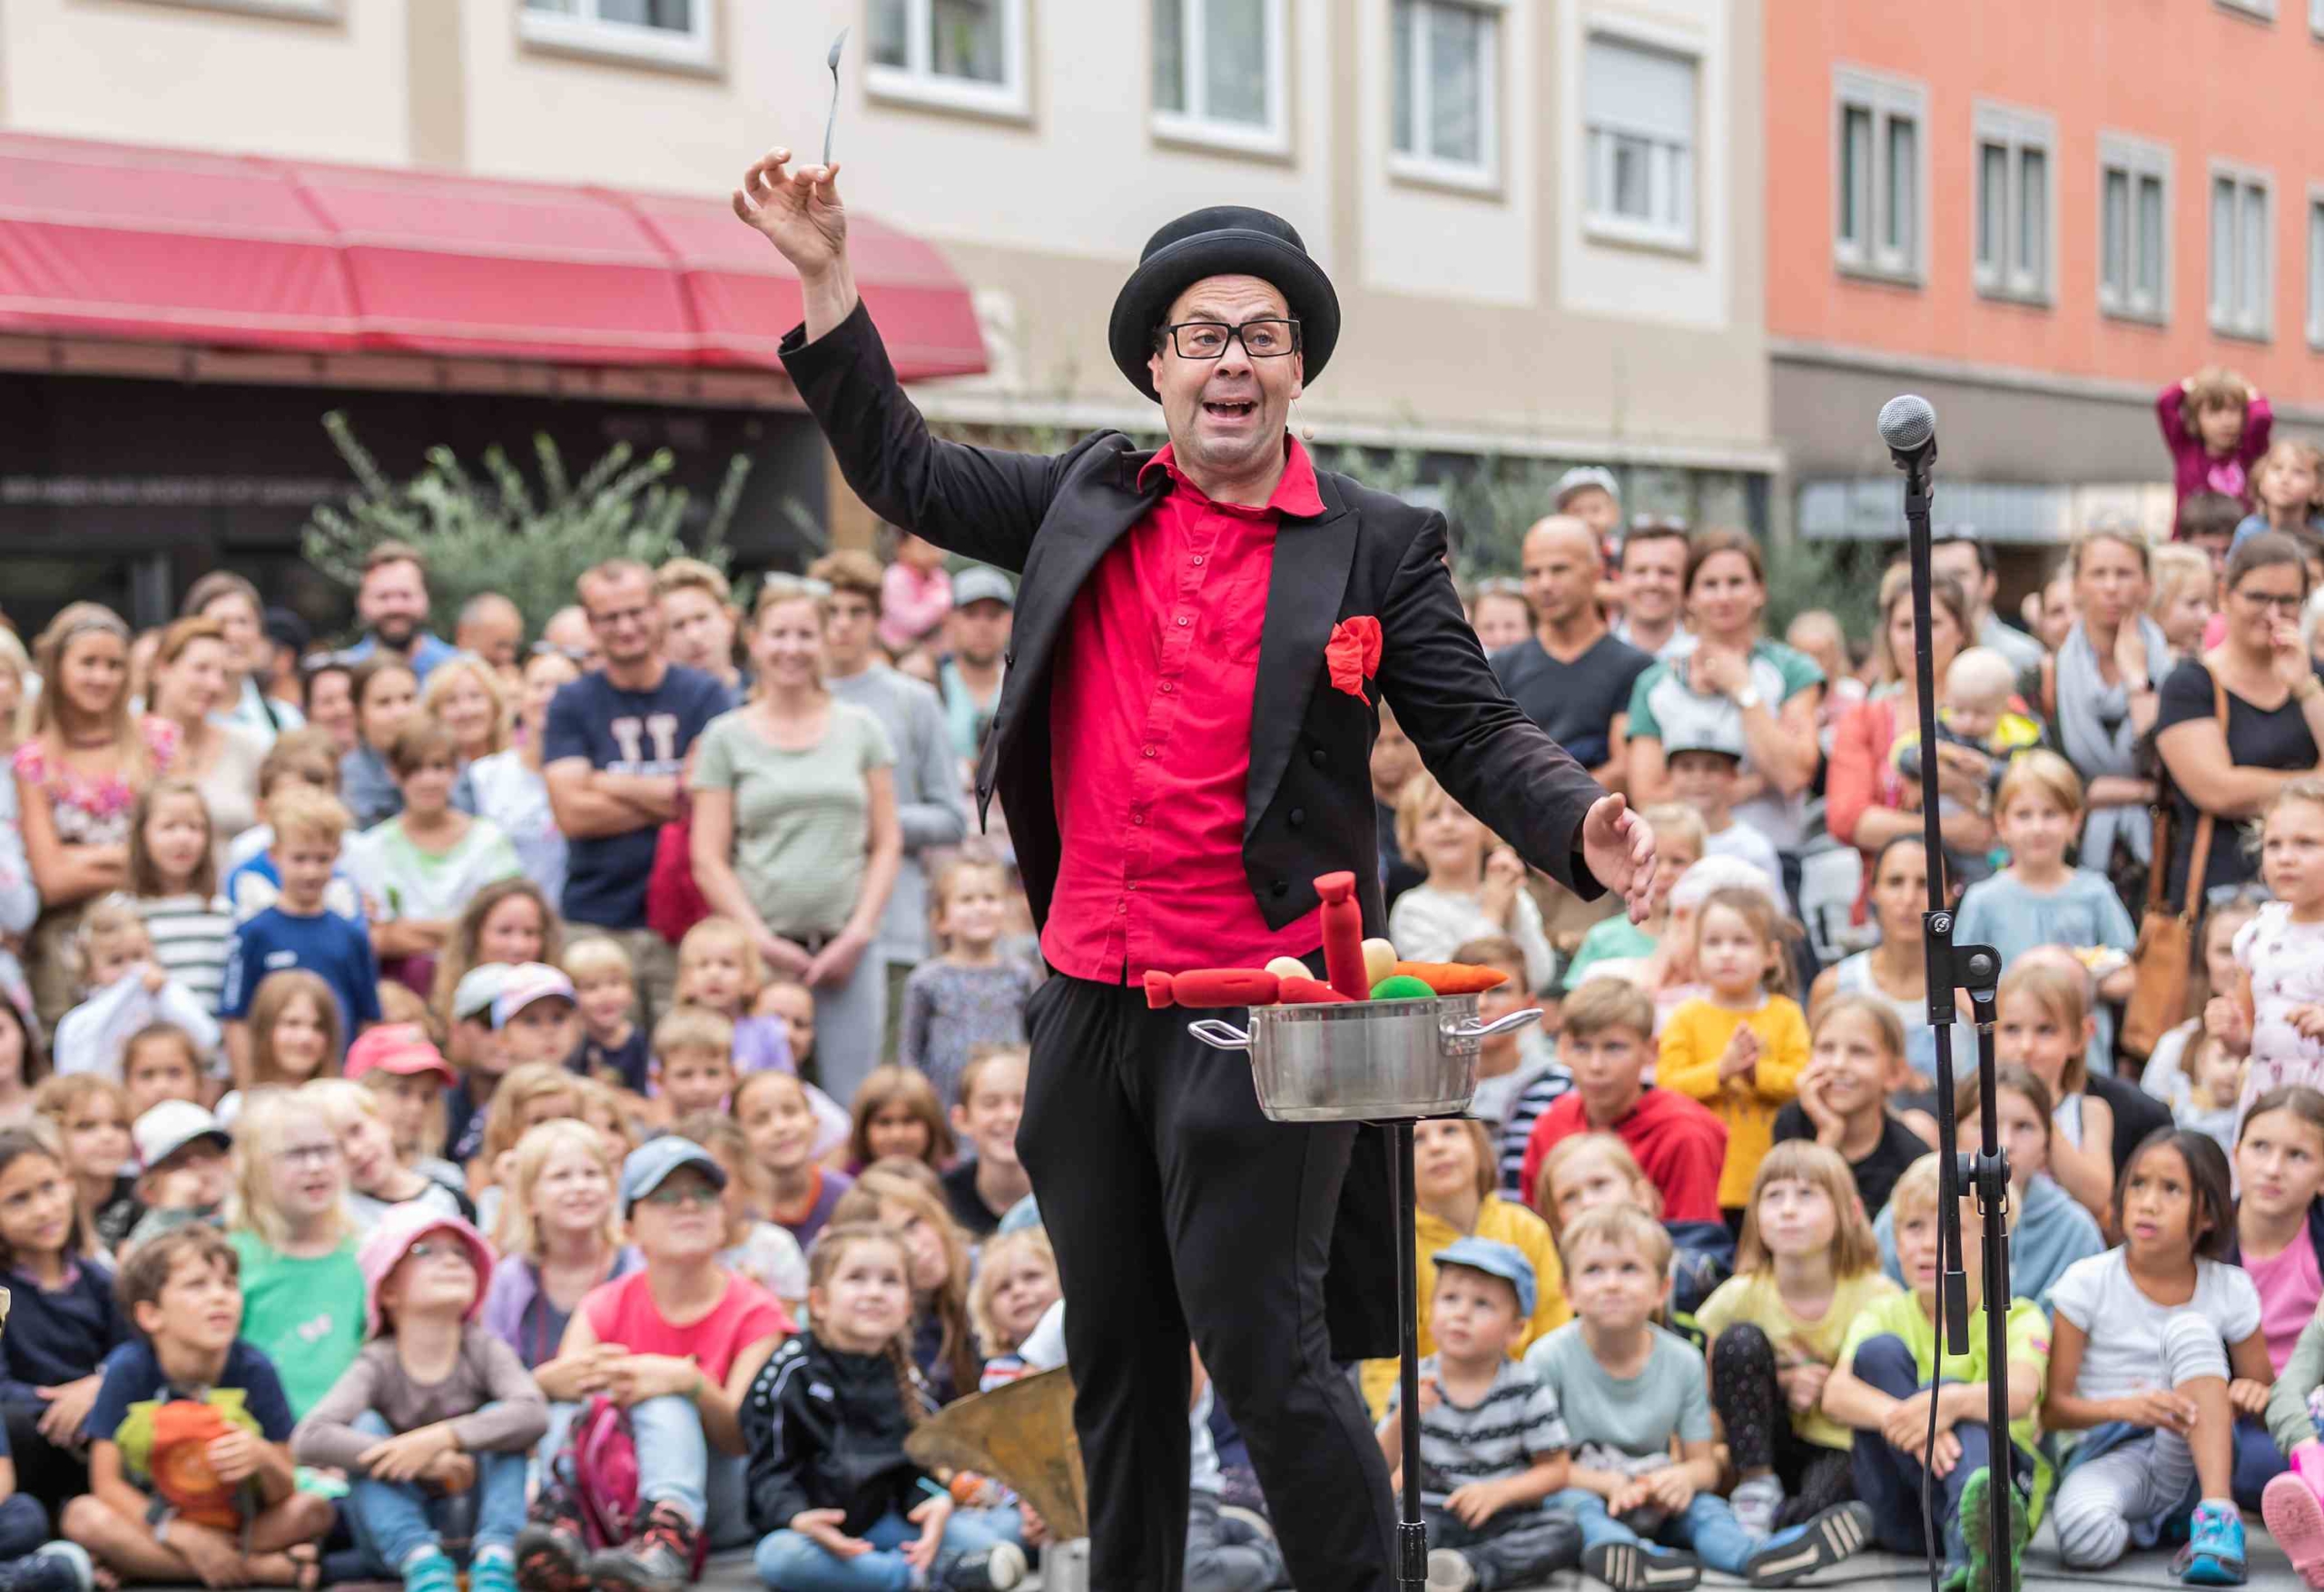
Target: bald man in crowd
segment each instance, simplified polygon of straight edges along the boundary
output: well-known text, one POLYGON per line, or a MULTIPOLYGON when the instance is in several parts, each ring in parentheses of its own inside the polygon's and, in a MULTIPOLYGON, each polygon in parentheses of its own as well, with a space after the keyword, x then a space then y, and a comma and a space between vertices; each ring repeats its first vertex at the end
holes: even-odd
POLYGON ((1653 663, 1650 655, 1611 636, 1597 604, 1597 588, 1601 571, 1598 535, 1589 523, 1573 515, 1552 515, 1535 523, 1523 538, 1521 555, 1525 588, 1539 617, 1533 635, 1498 652, 1490 661, 1504 689, 1526 715, 1568 750, 1610 790, 1620 790, 1625 762, 1623 748, 1627 706, 1634 682, 1653 663))

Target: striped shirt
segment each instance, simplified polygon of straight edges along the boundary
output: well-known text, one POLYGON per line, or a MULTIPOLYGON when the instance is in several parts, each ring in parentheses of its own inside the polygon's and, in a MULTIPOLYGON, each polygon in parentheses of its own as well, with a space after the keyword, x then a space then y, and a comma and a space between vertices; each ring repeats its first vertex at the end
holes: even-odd
MULTIPOLYGON (((1420 1419, 1423 1504, 1443 1508, 1451 1494, 1466 1485, 1513 1477, 1529 1469, 1534 1456, 1563 1451, 1571 1441, 1555 1394, 1523 1361, 1504 1361, 1486 1393, 1473 1405, 1462 1407, 1444 1396, 1420 1419)), ((1423 1358, 1418 1371, 1423 1383, 1438 1375, 1438 1356, 1423 1358)), ((1389 1401, 1389 1415, 1395 1415, 1401 1397, 1401 1384, 1389 1401)))
POLYGON ((138 898, 136 904, 153 945, 156 959, 167 974, 192 994, 205 1010, 215 1011, 221 993, 233 919, 231 905, 223 897, 184 895, 138 898))

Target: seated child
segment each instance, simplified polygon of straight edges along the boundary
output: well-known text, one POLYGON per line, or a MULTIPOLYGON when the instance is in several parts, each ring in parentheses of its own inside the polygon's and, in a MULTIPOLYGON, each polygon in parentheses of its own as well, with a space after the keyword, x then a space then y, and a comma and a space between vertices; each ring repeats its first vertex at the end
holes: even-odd
POLYGON ((1924 1112, 1898 1115, 1888 1108, 1889 1095, 1905 1087, 1910 1076, 1902 1026, 1890 1002, 1864 995, 1844 995, 1829 999, 1813 1028, 1809 1065, 1799 1079, 1797 1098, 1777 1113, 1772 1135, 1776 1144, 1808 1139, 1839 1153, 1849 1166, 1866 1216, 1876 1217, 1886 1207, 1897 1177, 1935 1143, 1935 1125, 1924 1112))
POLYGON ((221 1039, 220 1026, 204 1005, 164 971, 155 958, 150 933, 132 898, 118 894, 106 896, 88 909, 78 931, 87 978, 87 997, 57 1024, 52 1057, 56 1073, 97 1072, 117 1076, 130 1037, 157 1024, 171 1024, 190 1036, 200 1052, 215 1053, 221 1039))
POLYGON ((578 1116, 580 1079, 566 1069, 560 1058, 524 1061, 512 1066, 492 1094, 478 1153, 468 1165, 468 1184, 484 1227, 497 1230, 503 1185, 511 1167, 507 1158, 527 1130, 546 1121, 578 1116))
POLYGON ((955 1512, 953 1499, 905 1454, 903 1440, 935 1407, 917 1372, 906 1373, 911 1339, 911 1265, 902 1240, 884 1225, 836 1223, 817 1242, 811 1263, 811 1329, 784 1342, 756 1373, 740 1407, 739 1420, 748 1456, 747 1504, 759 1577, 770 1588, 849 1584, 1005 1592, 1025 1577, 1024 1553, 981 1511, 955 1512))
POLYGON ((351 819, 336 799, 293 782, 279 791, 269 809, 276 837, 270 853, 281 876, 280 894, 271 904, 238 923, 230 944, 219 1012, 237 1081, 247 1080, 251 1067, 247 1018, 260 981, 270 974, 293 966, 315 972, 330 987, 340 1007, 339 1033, 350 1042, 362 1028, 381 1020, 378 966, 365 929, 331 910, 325 900, 351 819))
POLYGON ((129 1039, 122 1053, 120 1069, 132 1121, 167 1099, 199 1104, 202 1093, 202 1061, 192 1036, 172 1023, 158 1022, 138 1030, 129 1039))
POLYGON ((110 1257, 143 1214, 134 1195, 135 1176, 124 1172, 134 1154, 127 1097, 119 1082, 100 1074, 50 1076, 35 1094, 35 1112, 62 1151, 62 1167, 74 1184, 76 1209, 84 1229, 82 1255, 110 1257))
POLYGON ((409 1592, 455 1592, 455 1567, 440 1536, 450 1492, 475 1490, 468 1583, 469 1592, 514 1592, 513 1544, 526 1516, 527 1456, 547 1430, 547 1401, 513 1350, 476 1320, 493 1263, 490 1251, 471 1225, 425 1208, 405 1205, 386 1218, 362 1243, 359 1258, 368 1288, 368 1341, 351 1366, 297 1425, 291 1446, 301 1463, 346 1470, 351 1480, 349 1518, 375 1570, 399 1577, 409 1592))
POLYGON ((1520 1174, 1520 1195, 1533 1204, 1540 1163, 1561 1139, 1586 1132, 1610 1132, 1622 1140, 1660 1194, 1665 1220, 1718 1222, 1718 1179, 1727 1154, 1728 1127, 1706 1107, 1673 1091, 1642 1083, 1643 1075, 1654 1056, 1654 999, 1627 980, 1606 977, 1590 980, 1566 1000, 1560 1057, 1573 1077, 1573 1088, 1541 1113, 1528 1141, 1520 1174))
POLYGON ((492 1021, 510 1066, 537 1062, 566 1066, 581 1046, 582 1031, 575 986, 561 969, 540 963, 526 963, 510 967, 493 1002, 492 1021))
MULTIPOLYGON (((1862 1311, 1851 1324, 1821 1397, 1824 1414, 1854 1432, 1853 1469, 1856 1495, 1871 1506, 1877 1540, 1885 1549, 1918 1558, 1931 1550, 1921 1528, 1922 1463, 1933 1399, 1938 1434, 1935 1518, 1946 1564, 1973 1588, 1992 1586, 1990 1558, 1993 1457, 1986 1416, 1988 1358, 1981 1263, 1974 1250, 1965 1268, 1970 1318, 1966 1353, 1948 1354, 1940 1371, 1935 1354, 1939 1253, 1940 1163, 1935 1154, 1922 1157, 1899 1181, 1890 1201, 1908 1288, 1862 1311)), ((2053 1478, 2034 1416, 2050 1361, 2048 1324, 2034 1303, 2018 1297, 2008 1305, 2009 1467, 2006 1480, 2014 1548, 2021 1548, 2047 1500, 2053 1478)), ((1979 1231, 1974 1198, 1960 1201, 1966 1235, 1979 1231)), ((2014 1562, 2000 1585, 2020 1584, 2014 1562)))
POLYGON ((449 1032, 443 1058, 458 1081, 444 1096, 440 1143, 428 1145, 429 1155, 440 1152, 450 1163, 468 1167, 479 1152, 490 1098, 510 1065, 505 1037, 493 1024, 494 1008, 515 968, 510 964, 483 963, 471 968, 456 984, 449 1008, 449 1032))
POLYGON ((448 1218, 470 1219, 474 1209, 464 1192, 404 1164, 397 1153, 392 1134, 375 1092, 344 1078, 324 1078, 301 1086, 298 1097, 315 1106, 337 1138, 347 1177, 346 1204, 359 1238, 369 1234, 391 1211, 406 1204, 417 1204, 448 1218))
POLYGON ((1583 1572, 1620 1592, 1675 1592, 1696 1584, 1703 1567, 1748 1577, 1755 1587, 1779 1587, 1845 1558, 1870 1538, 1871 1513, 1856 1502, 1835 1506, 1806 1523, 1762 1539, 1751 1538, 1712 1489, 1719 1480, 1704 1361, 1700 1352, 1653 1322, 1669 1293, 1670 1238, 1651 1217, 1628 1204, 1610 1204, 1584 1212, 1563 1231, 1568 1288, 1577 1319, 1533 1345, 1525 1359, 1562 1411, 1571 1446, 1566 1488, 1548 1501, 1573 1515, 1581 1531, 1583 1572))
POLYGON ((641 1096, 647 1089, 650 1052, 645 1033, 635 1018, 636 1008, 635 974, 630 958, 618 940, 600 934, 576 939, 565 950, 560 966, 572 981, 584 1034, 575 1069, 641 1096))
POLYGON ((1671 889, 1681 876, 1707 855, 1708 837, 1702 820, 1693 808, 1675 801, 1646 806, 1640 813, 1652 825, 1658 844, 1658 869, 1644 922, 1633 925, 1626 913, 1619 911, 1590 927, 1563 970, 1561 986, 1568 993, 1577 990, 1600 963, 1631 964, 1652 955, 1669 929, 1671 889))
MULTIPOLYGON (((274 904, 281 891, 281 874, 272 855, 276 835, 271 820, 278 793, 296 784, 308 792, 336 799, 340 756, 324 731, 304 729, 282 733, 261 763, 257 780, 260 808, 270 819, 232 840, 226 848, 224 891, 231 903, 235 922, 244 921, 274 904)), ((336 865, 325 893, 326 909, 360 926, 366 920, 360 891, 343 861, 336 865)))
POLYGON ((796 1313, 807 1292, 807 1267, 803 1249, 789 1231, 759 1214, 771 1202, 765 1178, 751 1153, 747 1135, 734 1116, 716 1111, 696 1111, 674 1123, 671 1132, 707 1149, 727 1176, 722 1194, 724 1228, 717 1263, 727 1271, 753 1282, 780 1300, 787 1311, 796 1313))
POLYGON ((731 1107, 743 1132, 763 1183, 767 1203, 764 1214, 791 1233, 803 1253, 830 1219, 831 1212, 854 1181, 846 1174, 822 1165, 812 1154, 819 1129, 805 1085, 789 1074, 770 1072, 753 1075, 735 1086, 731 1107))
POLYGON ((803 1072, 814 1065, 815 1012, 812 990, 794 978, 777 977, 770 978, 752 1005, 754 1017, 779 1019, 783 1024, 795 1070, 803 1072))
POLYGON ((133 1249, 179 1227, 193 1223, 222 1227, 223 1204, 231 1184, 231 1135, 207 1109, 188 1101, 173 1099, 157 1103, 138 1118, 132 1134, 143 1170, 137 1183, 137 1196, 145 1212, 121 1247, 120 1257, 125 1261, 133 1249))
MULTIPOLYGON (((1570 1515, 1540 1507, 1568 1482, 1570 1439, 1555 1392, 1530 1364, 1511 1359, 1511 1351, 1535 1310, 1535 1275, 1524 1254, 1510 1244, 1470 1236, 1435 1252, 1431 1311, 1435 1349, 1419 1366, 1423 1516, 1431 1547, 1428 1580, 1432 1586, 1495 1587, 1542 1580, 1580 1562, 1583 1538, 1570 1515)), ((1393 1471, 1401 1472, 1403 1412, 1401 1384, 1392 1392, 1376 1436, 1393 1471)))
POLYGON ((330 1529, 335 1513, 329 1499, 296 1490, 288 1443, 294 1421, 281 1383, 266 1354, 236 1336, 242 1312, 237 1253, 222 1235, 197 1223, 163 1235, 138 1250, 122 1269, 118 1298, 141 1336, 105 1361, 103 1386, 83 1428, 90 1450, 90 1491, 65 1507, 62 1530, 123 1580, 218 1586, 297 1585, 316 1572, 310 1544, 330 1529))
POLYGON ((797 1067, 789 1047, 786 1027, 781 1019, 753 1016, 753 1005, 768 977, 757 946, 735 919, 714 914, 689 929, 677 948, 675 1003, 705 1007, 728 1018, 734 1029, 729 1055, 737 1076, 771 1068, 796 1073, 797 1067))
POLYGON ((873 1069, 858 1089, 851 1104, 852 1118, 848 1145, 848 1174, 858 1174, 876 1162, 899 1157, 920 1162, 939 1174, 951 1163, 957 1145, 952 1127, 928 1078, 912 1069, 891 1065, 873 1069))
POLYGON ((2152 1136, 2129 1158, 2117 1182, 2110 1223, 2125 1235, 2122 1246, 2073 1265, 2050 1290, 2056 1335, 2043 1417, 2053 1431, 2085 1432, 2068 1456, 2055 1502, 2060 1555, 2075 1570, 2103 1569, 2132 1547, 2152 1548, 2185 1518, 2189 1536, 2172 1567, 2181 1580, 2199 1585, 2240 1585, 2246 1577, 2244 1528, 2231 1492, 2235 1412, 2264 1411, 2272 1379, 2259 1296, 2247 1273, 2223 1260, 2235 1232, 2228 1159, 2209 1136, 2176 1129, 2152 1136))
POLYGON ((1795 1140, 1774 1147, 1759 1165, 1737 1253, 1736 1273, 1695 1313, 1708 1341, 1713 1406, 1724 1425, 1738 1481, 1729 1498, 1738 1520, 1755 1538, 1807 1520, 1852 1496, 1849 1433, 1819 1411, 1817 1401, 1851 1322, 1865 1309, 1899 1291, 1878 1269, 1878 1251, 1846 1165, 1836 1149, 1795 1140))
POLYGON ((456 1074, 420 1023, 398 1021, 369 1031, 348 1049, 343 1077, 359 1085, 372 1096, 401 1164, 448 1186, 465 1187, 461 1168, 438 1155, 446 1138, 445 1097, 457 1083, 456 1074))
POLYGON ((984 1361, 977 1390, 982 1393, 1034 1372, 1019 1350, 1061 1292, 1054 1253, 1044 1230, 1036 1225, 989 1239, 981 1247, 970 1300, 970 1319, 984 1361))
POLYGON ((997 1231, 1001 1217, 1031 1191, 1029 1178, 1017 1156, 1016 1137, 1026 1091, 1029 1053, 1023 1045, 975 1047, 957 1076, 959 1101, 951 1109, 952 1125, 975 1154, 941 1175, 950 1214, 973 1240, 981 1240, 997 1231))
POLYGON ((1699 817, 1704 833, 1702 855, 1735 858, 1759 869, 1772 886, 1782 887, 1782 866, 1773 845, 1758 829, 1735 820, 1732 811, 1741 776, 1744 749, 1739 718, 1703 718, 1673 728, 1676 739, 1666 738, 1664 748, 1668 775, 1674 796, 1699 817))
POLYGON ((665 1124, 697 1112, 723 1112, 736 1081, 734 1050, 734 1027, 731 1018, 708 1007, 682 1004, 674 1006, 657 1020, 653 1030, 651 1088, 665 1124))

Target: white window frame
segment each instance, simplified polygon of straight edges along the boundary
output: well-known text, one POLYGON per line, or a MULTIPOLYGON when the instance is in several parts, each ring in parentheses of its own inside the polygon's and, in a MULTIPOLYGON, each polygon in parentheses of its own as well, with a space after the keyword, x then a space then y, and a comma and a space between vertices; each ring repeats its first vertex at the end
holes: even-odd
POLYGON ((2309 0, 2309 26, 2312 34, 2324 39, 2324 0, 2309 0))
POLYGON ((717 0, 691 0, 689 30, 686 34, 603 20, 596 15, 598 0, 576 0, 577 15, 537 10, 523 0, 518 0, 519 36, 527 43, 594 56, 704 70, 716 66, 716 36, 712 7, 717 0))
MULTIPOLYGON (((1393 82, 1389 103, 1388 167, 1392 174, 1421 182, 1480 191, 1498 191, 1502 177, 1501 69, 1509 0, 1415 0, 1418 17, 1429 7, 1443 6, 1479 13, 1484 22, 1479 74, 1482 98, 1479 109, 1481 162, 1472 163, 1394 148, 1393 82)), ((1413 79, 1410 91, 1415 137, 1421 137, 1429 119, 1428 72, 1423 51, 1412 49, 1404 63, 1413 79)), ((1383 0, 1392 34, 1388 54, 1390 73, 1395 70, 1398 43, 1393 35, 1395 15, 1394 0, 1383 0)))
POLYGON ((1835 264, 1844 274, 1915 286, 1925 285, 1929 248, 1931 144, 1927 87, 1921 83, 1842 64, 1834 70, 1832 111, 1831 217, 1835 264), (1911 248, 1901 253, 1883 244, 1895 193, 1886 178, 1887 129, 1898 118, 1914 123, 1915 148, 1911 248), (1872 120, 1871 170, 1866 211, 1866 237, 1859 246, 1840 231, 1846 169, 1846 114, 1851 109, 1866 111, 1872 120))
POLYGON ((867 38, 865 80, 867 93, 873 98, 1015 120, 1029 120, 1030 105, 1025 43, 1027 36, 1026 0, 1000 0, 1002 82, 992 84, 934 74, 930 59, 931 0, 904 0, 906 64, 900 67, 870 60, 867 38))
POLYGON ((2324 352, 2324 238, 2319 238, 2319 223, 2324 223, 2324 182, 2310 182, 2308 187, 2306 213, 2308 252, 2307 259, 2308 279, 2307 336, 2310 349, 2324 352))
MULTIPOLYGON (((1585 235, 1591 240, 1691 253, 1698 249, 1700 228, 1702 155, 1707 132, 1703 113, 1704 52, 1699 43, 1685 36, 1629 25, 1622 19, 1600 14, 1590 16, 1583 38, 1583 69, 1586 74, 1589 44, 1598 39, 1644 52, 1683 58, 1692 66, 1696 93, 1694 135, 1678 181, 1683 201, 1681 219, 1675 227, 1595 210, 1589 201, 1594 179, 1590 168, 1600 157, 1588 112, 1586 86, 1579 106, 1582 174, 1581 208, 1585 235)), ((1611 192, 1612 173, 1603 172, 1601 192, 1611 192)))
POLYGON ((1981 100, 1974 107, 1972 248, 1973 280, 1978 292, 1985 297, 2042 306, 2053 303, 2058 238, 2058 159, 2055 119, 2046 113, 1981 100), (2029 151, 2040 152, 2045 172, 2044 213, 2040 219, 2042 258, 2038 274, 2029 275, 2020 266, 2017 245, 2024 223, 2024 154, 2029 151), (2005 187, 1998 260, 1990 264, 1976 256, 1976 230, 1984 218, 1984 150, 1988 144, 2004 148, 2005 187))
MULTIPOLYGON (((2210 162, 2205 187, 2204 213, 2207 254, 2215 231, 2211 211, 2216 184, 2223 180, 2260 190, 2264 209, 2266 242, 2262 253, 2258 320, 2239 322, 2221 313, 2220 262, 2214 257, 2208 261, 2207 301, 2210 329, 2219 335, 2259 342, 2272 341, 2276 260, 2275 256, 2276 185, 2271 171, 2231 162, 2215 160, 2210 162)), ((2239 195, 2237 222, 2232 235, 2240 241, 2242 200, 2239 195)))
POLYGON ((2272 22, 2277 18, 2277 0, 2214 0, 2221 8, 2255 20, 2272 22))
POLYGON ((2097 204, 2099 303, 2102 315, 2152 325, 2169 325, 2173 291, 2175 162, 2171 146, 2125 134, 2102 131, 2099 140, 2099 177, 2097 204), (2156 300, 2151 304, 2141 301, 2137 290, 2139 243, 2137 203, 2142 180, 2159 181, 2162 192, 2163 222, 2156 300), (2105 280, 2104 196, 2107 178, 2116 171, 2125 175, 2127 185, 2125 290, 2118 293, 2105 280))
MULTIPOLYGON (((1265 156, 1286 157, 1291 153, 1289 100, 1287 0, 1262 0, 1265 60, 1264 75, 1268 119, 1261 125, 1210 117, 1204 103, 1208 86, 1201 69, 1206 22, 1204 0, 1180 0, 1180 61, 1187 77, 1181 86, 1186 110, 1169 110, 1156 104, 1150 108, 1150 128, 1155 136, 1167 141, 1265 156)), ((1150 6, 1147 17, 1147 44, 1150 52, 1156 19, 1150 6)), ((1153 74, 1149 70, 1147 89, 1151 95, 1153 74)))

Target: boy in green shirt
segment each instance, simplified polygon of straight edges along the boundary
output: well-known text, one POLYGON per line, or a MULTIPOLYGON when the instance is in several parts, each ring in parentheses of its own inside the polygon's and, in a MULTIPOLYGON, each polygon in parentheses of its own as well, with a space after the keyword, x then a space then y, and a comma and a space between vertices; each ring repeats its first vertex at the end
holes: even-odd
MULTIPOLYGON (((1862 1312, 1849 1329, 1821 1398, 1824 1414, 1854 1431, 1853 1470, 1857 1497, 1872 1506, 1882 1547, 1905 1555, 1925 1554, 1919 1500, 1932 1400, 1937 1430, 1933 1466, 1950 1587, 1984 1587, 1988 1582, 1991 1491, 1985 1314, 1982 1303, 1982 1266, 1973 1255, 1966 1276, 1970 1318, 1966 1352, 1946 1354, 1941 1372, 1935 1363, 1938 1266, 1939 1159, 1934 1153, 1919 1159, 1899 1179, 1891 1199, 1899 1261, 1911 1292, 1876 1302, 1862 1312)), ((2012 1549, 2009 1587, 2020 1586, 2019 1557, 2053 1486, 2052 1468, 2039 1450, 2036 1416, 2050 1353, 2049 1324, 2036 1305, 2020 1298, 2010 1302, 2007 1317, 2012 1549)), ((1961 1201, 1965 1234, 1979 1231, 1974 1200, 1961 1201)))

